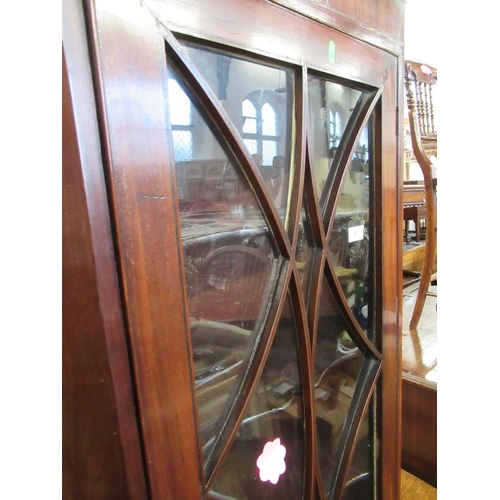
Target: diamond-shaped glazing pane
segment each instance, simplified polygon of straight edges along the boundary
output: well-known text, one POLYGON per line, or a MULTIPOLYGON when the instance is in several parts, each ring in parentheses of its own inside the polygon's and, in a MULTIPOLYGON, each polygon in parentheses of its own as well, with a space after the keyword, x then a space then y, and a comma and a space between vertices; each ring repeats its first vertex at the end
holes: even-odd
POLYGON ((362 132, 356 149, 349 163, 337 203, 333 224, 328 244, 335 270, 342 287, 348 305, 351 309, 360 326, 365 332, 370 331, 370 310, 373 297, 371 288, 370 249, 371 220, 370 207, 370 198, 372 173, 369 145, 369 128, 365 127, 362 132))
POLYGON ((315 351, 314 370, 314 403, 316 418, 316 430, 319 459, 323 490, 325 494, 329 493, 333 483, 333 476, 337 462, 337 452, 347 414, 352 400, 358 377, 364 357, 354 342, 345 323, 326 279, 324 279, 322 285, 315 351))
POLYGON ((255 391, 249 402, 245 415, 229 453, 214 481, 211 493, 217 498, 246 499, 260 500, 266 498, 289 500, 302 499, 304 486, 305 446, 302 390, 302 386, 298 369, 299 365, 297 332, 288 300, 284 308, 268 358, 255 391))
POLYGON ((308 84, 310 127, 310 148, 313 159, 312 167, 318 196, 320 198, 329 176, 335 173, 330 172, 348 124, 358 101, 362 95, 361 91, 309 74, 308 84))
POLYGON ((370 500, 374 498, 374 451, 373 420, 371 417, 371 406, 363 421, 360 428, 355 445, 350 467, 347 474, 342 500, 370 500))
POLYGON ((312 233, 311 222, 307 211, 307 207, 305 197, 304 198, 300 214, 299 231, 296 250, 295 258, 298 271, 306 304, 308 304, 309 295, 309 291, 311 283, 312 271, 311 267, 316 248, 312 233))
MULTIPOLYGON (((279 258, 270 232, 254 194, 238 166, 231 163, 204 119, 198 112, 192 97, 186 94, 193 119, 191 132, 197 140, 193 143, 195 158, 175 163, 187 293, 198 411, 203 452, 206 458, 221 430, 242 382, 245 371, 268 313, 268 306, 274 293, 278 276, 279 258), (246 203, 239 201, 243 197, 246 203)), ((168 78, 182 84, 174 72, 170 70, 168 78)), ((171 108, 177 104, 171 100, 169 104, 171 108)))
POLYGON ((220 101, 247 148, 262 176, 269 194, 278 210, 280 217, 284 222, 288 206, 289 186, 291 181, 292 141, 293 72, 289 69, 276 67, 239 58, 220 51, 203 48, 185 43, 184 47, 192 60, 220 101))

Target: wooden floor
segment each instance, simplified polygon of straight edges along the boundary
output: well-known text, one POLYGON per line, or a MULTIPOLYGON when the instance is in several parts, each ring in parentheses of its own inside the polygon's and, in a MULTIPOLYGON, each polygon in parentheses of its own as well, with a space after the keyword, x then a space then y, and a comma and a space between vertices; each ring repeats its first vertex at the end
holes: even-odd
POLYGON ((403 326, 402 330, 403 340, 403 351, 402 356, 403 370, 403 374, 407 374, 429 382, 437 384, 437 287, 430 285, 421 318, 417 326, 416 331, 410 331, 409 324, 415 302, 419 284, 418 281, 403 289, 403 326))
POLYGON ((409 473, 403 470, 401 472, 401 500, 433 500, 437 499, 437 489, 433 487, 409 473))

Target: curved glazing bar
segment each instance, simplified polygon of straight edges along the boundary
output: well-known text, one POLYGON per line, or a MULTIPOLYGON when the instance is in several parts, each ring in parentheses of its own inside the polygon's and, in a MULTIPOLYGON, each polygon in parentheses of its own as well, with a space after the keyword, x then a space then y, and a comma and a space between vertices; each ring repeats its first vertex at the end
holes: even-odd
POLYGON ((300 375, 297 332, 289 300, 287 300, 264 368, 252 395, 232 446, 221 467, 215 476, 210 493, 214 498, 255 499, 269 498, 288 500, 303 498, 305 470, 305 442, 304 403, 302 397, 302 384, 300 375))
POLYGON ((312 276, 313 271, 312 266, 316 250, 315 242, 313 237, 311 223, 309 215, 307 211, 307 206, 304 199, 300 213, 299 231, 295 256, 296 265, 299 273, 305 302, 307 307, 312 276))
POLYGON ((369 126, 365 126, 361 133, 357 146, 347 167, 336 206, 328 242, 328 249, 331 255, 335 272, 338 278, 347 303, 362 330, 366 333, 370 328, 370 311, 373 299, 371 273, 370 237, 372 233, 372 224, 370 210, 370 199, 372 176, 372 160, 370 154, 370 141, 369 126))
POLYGON ((275 292, 281 260, 263 214, 246 178, 238 166, 230 162, 202 115, 198 111, 196 103, 184 86, 181 78, 170 68, 168 76, 170 116, 177 182, 177 195, 180 218, 192 346, 201 440, 204 456, 208 456, 227 418, 233 401, 241 385, 246 369, 267 317, 270 302, 275 292), (242 195, 248 202, 243 206, 235 200, 242 195), (192 139, 186 140, 186 133, 192 139))
POLYGON ((327 280, 323 278, 320 300, 315 348, 314 369, 314 403, 316 418, 316 430, 319 461, 323 490, 328 495, 333 484, 334 474, 338 465, 338 451, 347 415, 351 404, 364 357, 362 352, 355 343, 343 318, 340 308, 331 291, 327 280))
POLYGON ((359 430, 350 466, 346 477, 342 500, 349 500, 370 499, 375 498, 374 491, 374 464, 376 460, 375 454, 373 420, 370 415, 373 410, 372 405, 369 406, 368 412, 363 420, 359 430))
MULTIPOLYGON (((289 186, 291 182, 292 143, 291 136, 292 129, 294 76, 292 70, 241 58, 224 52, 183 42, 187 54, 215 93, 242 139, 243 143, 263 178, 269 195, 277 209, 280 218, 285 221, 289 204, 289 186)), ((238 206, 244 207, 247 202, 245 196, 238 196, 238 206)))
POLYGON ((327 181, 334 173, 329 170, 336 167, 336 157, 346 132, 348 124, 363 93, 359 90, 310 74, 308 80, 310 128, 310 141, 309 145, 313 162, 312 167, 318 200, 320 199, 326 186, 327 181))

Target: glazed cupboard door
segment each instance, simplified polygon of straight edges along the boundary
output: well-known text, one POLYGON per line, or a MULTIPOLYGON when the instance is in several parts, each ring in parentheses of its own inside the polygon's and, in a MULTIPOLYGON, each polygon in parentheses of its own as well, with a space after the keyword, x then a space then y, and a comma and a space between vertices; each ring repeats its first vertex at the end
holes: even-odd
POLYGON ((397 270, 397 194, 396 99, 397 57, 266 1, 127 1, 96 0, 86 5, 108 185, 149 492, 154 499, 312 499, 397 498, 399 469, 398 344, 397 282, 382 279, 397 270))

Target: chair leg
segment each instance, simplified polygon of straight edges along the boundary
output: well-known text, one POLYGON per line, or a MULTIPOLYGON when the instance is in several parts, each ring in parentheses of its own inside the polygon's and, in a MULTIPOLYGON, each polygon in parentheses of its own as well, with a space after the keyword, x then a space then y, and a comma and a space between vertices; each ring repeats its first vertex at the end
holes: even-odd
POLYGON ((427 293, 432 277, 432 270, 435 258, 437 243, 437 198, 434 190, 431 186, 428 191, 427 201, 427 216, 426 245, 423 269, 421 275, 420 283, 415 305, 410 322, 410 329, 416 329, 422 313, 427 293))

